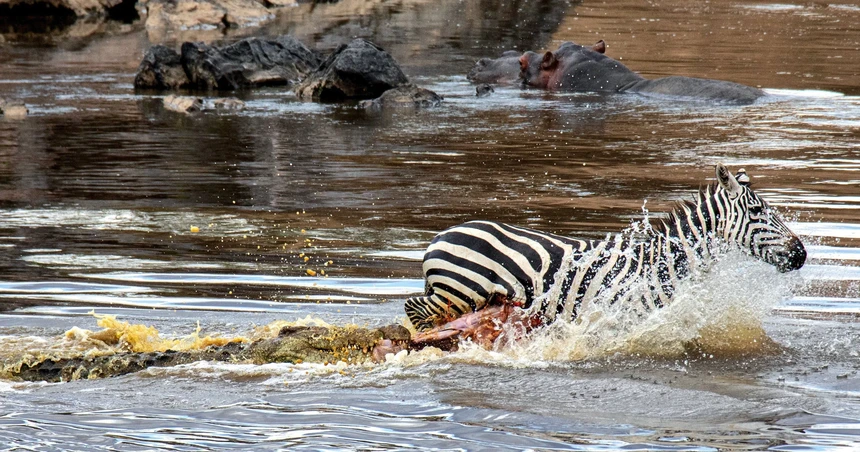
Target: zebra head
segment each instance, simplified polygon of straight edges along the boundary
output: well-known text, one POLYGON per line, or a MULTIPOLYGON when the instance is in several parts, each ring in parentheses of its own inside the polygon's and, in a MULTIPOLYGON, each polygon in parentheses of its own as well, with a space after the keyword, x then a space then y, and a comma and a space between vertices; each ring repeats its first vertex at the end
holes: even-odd
POLYGON ((719 212, 720 221, 715 232, 729 243, 734 243, 754 256, 776 267, 783 272, 800 269, 804 265, 807 254, 803 245, 797 236, 792 233, 773 209, 749 187, 749 179, 745 172, 740 172, 736 178, 723 164, 716 164, 716 177, 719 185, 712 196, 714 212, 719 212))

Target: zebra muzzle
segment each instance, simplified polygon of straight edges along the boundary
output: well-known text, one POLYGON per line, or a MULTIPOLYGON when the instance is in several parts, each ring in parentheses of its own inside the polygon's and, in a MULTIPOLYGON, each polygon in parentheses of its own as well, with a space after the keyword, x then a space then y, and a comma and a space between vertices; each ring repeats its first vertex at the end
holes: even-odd
POLYGON ((797 237, 793 237, 786 244, 784 250, 776 254, 777 261, 776 265, 779 271, 783 272, 787 272, 800 269, 805 263, 807 257, 807 253, 802 243, 797 237))

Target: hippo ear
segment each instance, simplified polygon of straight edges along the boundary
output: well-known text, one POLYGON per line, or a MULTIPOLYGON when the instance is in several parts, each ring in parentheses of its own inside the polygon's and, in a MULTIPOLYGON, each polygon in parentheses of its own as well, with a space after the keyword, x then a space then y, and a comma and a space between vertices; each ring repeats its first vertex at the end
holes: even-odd
POLYGON ((558 61, 555 56, 551 51, 547 51, 544 55, 541 65, 541 69, 546 70, 551 70, 557 65, 558 61))
POLYGON ((592 46, 592 50, 599 53, 604 54, 606 49, 606 45, 604 40, 600 40, 592 46))
POLYGON ((737 180, 723 164, 719 163, 716 166, 716 177, 720 186, 726 191, 731 198, 734 198, 740 195, 742 191, 742 187, 737 180))

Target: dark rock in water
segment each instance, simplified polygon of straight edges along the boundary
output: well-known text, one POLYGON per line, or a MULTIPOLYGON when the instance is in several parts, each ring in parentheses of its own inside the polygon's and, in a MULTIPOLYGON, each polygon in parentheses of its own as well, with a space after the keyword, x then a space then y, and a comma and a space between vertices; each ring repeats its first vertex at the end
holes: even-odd
POLYGON ((188 113, 201 111, 203 107, 203 101, 201 98, 185 96, 179 96, 171 95, 164 98, 163 103, 165 109, 182 113, 188 113))
POLYGON ((433 91, 409 84, 385 91, 381 96, 373 100, 366 100, 359 103, 359 107, 370 110, 380 110, 386 108, 430 108, 438 106, 441 102, 443 98, 433 91))
POLYGON ((381 96, 385 91, 408 83, 408 79, 390 54, 377 46, 363 39, 355 39, 347 45, 342 45, 320 65, 321 66, 295 89, 299 98, 323 101, 335 101, 347 99, 371 99, 381 96))
POLYGON ((158 45, 149 49, 139 67, 135 79, 135 88, 174 89, 189 87, 213 90, 232 90, 248 87, 276 85, 291 85, 301 80, 321 63, 321 57, 291 36, 281 36, 273 40, 250 38, 219 48, 200 43, 184 42, 179 54, 167 47, 158 45))
POLYGON ((147 50, 135 76, 134 86, 138 88, 166 89, 173 90, 186 87, 190 84, 182 64, 180 56, 177 52, 172 49, 162 45, 156 45, 147 50))
POLYGON ((484 97, 488 96, 493 93, 494 93, 494 89, 491 85, 487 84, 483 84, 476 87, 476 96, 479 97, 484 97))
POLYGON ((320 59, 317 54, 290 36, 282 36, 274 40, 265 40, 257 38, 249 38, 221 48, 212 47, 202 43, 184 42, 181 48, 181 60, 192 86, 207 89, 230 90, 246 87, 278 85, 291 85, 301 80, 319 65, 320 59))

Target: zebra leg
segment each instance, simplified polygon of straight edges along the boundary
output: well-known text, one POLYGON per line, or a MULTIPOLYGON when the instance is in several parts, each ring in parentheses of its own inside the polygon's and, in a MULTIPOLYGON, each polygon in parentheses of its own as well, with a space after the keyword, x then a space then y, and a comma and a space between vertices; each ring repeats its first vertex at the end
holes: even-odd
POLYGON ((425 296, 413 297, 406 300, 404 308, 408 318, 417 331, 426 331, 445 324, 450 321, 462 315, 463 311, 461 308, 436 294, 432 292, 425 296))

